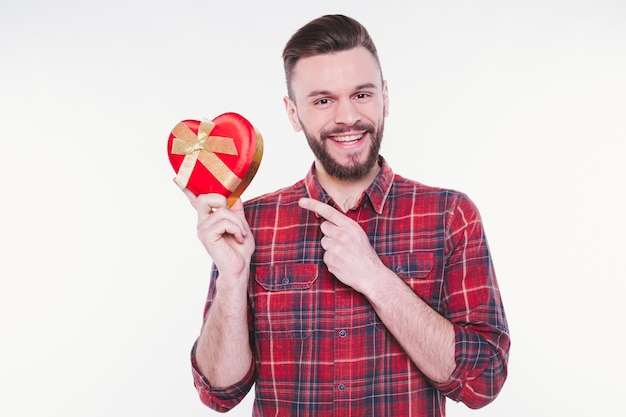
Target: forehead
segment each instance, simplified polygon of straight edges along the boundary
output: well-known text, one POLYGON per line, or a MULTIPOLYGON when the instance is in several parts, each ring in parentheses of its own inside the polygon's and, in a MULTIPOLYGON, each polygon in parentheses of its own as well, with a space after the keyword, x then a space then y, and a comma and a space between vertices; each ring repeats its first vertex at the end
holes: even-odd
POLYGON ((314 91, 321 91, 340 92, 353 89, 360 85, 371 84, 382 88, 382 75, 378 64, 374 56, 364 47, 359 47, 349 50, 301 58, 296 64, 293 70, 291 84, 296 96, 307 95, 314 91))

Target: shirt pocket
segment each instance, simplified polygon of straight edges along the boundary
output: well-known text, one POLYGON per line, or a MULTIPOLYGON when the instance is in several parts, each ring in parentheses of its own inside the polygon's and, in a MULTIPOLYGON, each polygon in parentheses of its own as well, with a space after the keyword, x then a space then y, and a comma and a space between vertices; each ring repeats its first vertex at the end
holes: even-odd
POLYGON ((440 280, 436 279, 434 256, 433 252, 424 251, 385 256, 381 256, 382 262, 397 275, 421 298, 432 306, 436 306, 441 295, 440 290, 440 280))
POLYGON ((253 300, 253 307, 255 318, 255 330, 258 336, 268 339, 299 339, 308 338, 314 330, 315 324, 315 314, 318 310, 318 303, 319 291, 317 287, 318 275, 318 265, 300 263, 256 267, 255 274, 255 288, 253 300))
MULTIPOLYGON (((391 255, 381 255, 380 258, 384 265, 386 266, 402 279, 417 295, 428 302, 429 299, 432 295, 433 280, 431 275, 434 267, 434 256, 432 252, 414 252, 410 253, 391 255)), ((368 321, 372 324, 377 331, 386 331, 386 328, 378 316, 374 313, 368 321)))
POLYGON ((411 253, 400 254, 388 256, 381 256, 381 259, 384 264, 400 277, 406 280, 422 280, 428 278, 434 267, 434 254, 431 252, 413 252, 411 253))

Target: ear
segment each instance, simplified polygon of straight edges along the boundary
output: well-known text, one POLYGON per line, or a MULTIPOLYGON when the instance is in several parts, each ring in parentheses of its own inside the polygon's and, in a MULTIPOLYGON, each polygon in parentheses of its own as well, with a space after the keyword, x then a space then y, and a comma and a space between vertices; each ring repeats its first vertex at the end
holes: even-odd
POLYGON ((387 82, 385 79, 383 82, 383 106, 384 117, 387 117, 389 113, 389 104, 388 89, 387 82))
POLYGON ((301 131, 302 129, 301 125, 298 118, 297 109, 295 104, 289 97, 285 96, 283 99, 288 118, 292 125, 293 129, 297 132, 301 131))

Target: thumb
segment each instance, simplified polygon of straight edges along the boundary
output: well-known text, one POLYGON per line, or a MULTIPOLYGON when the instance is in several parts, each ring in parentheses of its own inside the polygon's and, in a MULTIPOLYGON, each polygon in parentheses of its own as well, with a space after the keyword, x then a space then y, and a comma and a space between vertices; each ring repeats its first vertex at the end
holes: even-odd
POLYGON ((240 198, 236 200, 230 208, 231 211, 238 214, 239 215, 244 216, 244 208, 242 200, 240 198))

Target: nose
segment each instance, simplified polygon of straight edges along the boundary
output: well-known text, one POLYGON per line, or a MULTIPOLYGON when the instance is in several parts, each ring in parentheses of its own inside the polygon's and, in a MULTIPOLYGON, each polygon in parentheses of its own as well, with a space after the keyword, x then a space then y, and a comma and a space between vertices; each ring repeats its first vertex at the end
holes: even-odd
POLYGON ((337 104, 335 113, 334 117, 335 123, 344 125, 351 126, 361 119, 361 115, 352 100, 340 100, 337 104))

